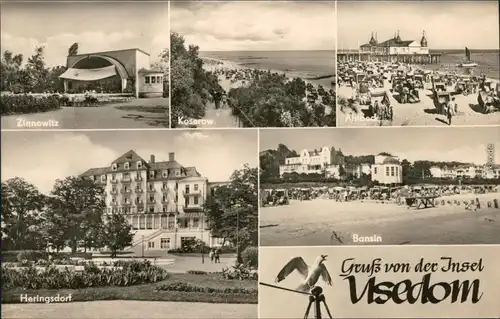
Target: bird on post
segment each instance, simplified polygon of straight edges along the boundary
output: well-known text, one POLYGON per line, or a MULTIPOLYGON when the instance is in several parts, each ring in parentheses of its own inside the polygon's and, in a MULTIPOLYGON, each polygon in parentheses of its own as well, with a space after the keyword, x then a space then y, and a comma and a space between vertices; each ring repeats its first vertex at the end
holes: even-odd
POLYGON ((313 289, 321 277, 324 282, 331 286, 332 284, 332 280, 330 275, 324 263, 326 260, 327 255, 320 255, 316 260, 312 266, 308 266, 305 262, 302 257, 296 257, 291 259, 282 269, 276 277, 275 282, 278 283, 282 281, 290 274, 294 271, 297 270, 302 277, 304 281, 295 289, 303 292, 310 292, 311 289, 313 289))

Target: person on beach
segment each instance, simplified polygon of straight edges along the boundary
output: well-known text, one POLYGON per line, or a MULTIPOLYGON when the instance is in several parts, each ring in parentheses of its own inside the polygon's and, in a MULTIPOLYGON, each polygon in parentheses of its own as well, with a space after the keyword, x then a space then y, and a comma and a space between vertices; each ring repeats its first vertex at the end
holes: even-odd
POLYGON ((458 105, 455 100, 455 97, 453 97, 452 100, 453 107, 453 111, 454 115, 458 115, 458 105))
POLYGON ((218 249, 216 249, 214 255, 215 263, 220 263, 220 250, 218 249))
POLYGON ((448 123, 448 125, 451 125, 451 122, 453 114, 453 100, 450 100, 446 105, 445 109, 445 113, 447 117, 448 123))

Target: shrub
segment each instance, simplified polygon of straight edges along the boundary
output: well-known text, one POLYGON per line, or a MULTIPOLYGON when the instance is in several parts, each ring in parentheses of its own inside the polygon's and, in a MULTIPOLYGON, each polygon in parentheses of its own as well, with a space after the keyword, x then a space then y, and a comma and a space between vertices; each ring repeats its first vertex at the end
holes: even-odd
POLYGON ((257 289, 253 289, 234 287, 219 288, 207 287, 198 286, 189 284, 185 282, 174 282, 170 283, 161 285, 156 288, 157 291, 164 291, 187 292, 212 293, 235 294, 246 294, 257 295, 258 291, 257 289))
POLYGON ((248 266, 253 268, 257 268, 258 266, 258 248, 256 247, 248 247, 241 253, 241 257, 242 259, 244 264, 248 266))
POLYGON ((2 266, 1 272, 2 286, 5 289, 17 288, 30 289, 80 289, 90 287, 119 286, 128 286, 146 283, 154 283, 166 279, 168 275, 164 269, 145 263, 140 267, 136 262, 129 265, 121 269, 101 269, 94 264, 87 264, 82 272, 76 272, 69 269, 60 270, 53 266, 39 268, 31 266, 24 269, 9 268, 2 266))
POLYGON ((221 274, 223 278, 223 279, 232 280, 257 280, 258 276, 257 272, 252 271, 249 267, 244 264, 238 264, 240 265, 233 266, 230 268, 225 268, 223 269, 221 274))
POLYGON ((21 263, 28 261, 29 262, 37 262, 40 260, 48 260, 49 256, 49 253, 43 251, 39 251, 25 250, 27 251, 22 251, 17 254, 17 261, 21 263))
POLYGON ((45 112, 53 110, 59 109, 61 105, 60 99, 58 95, 42 95, 14 94, 2 94, 0 97, 0 107, 1 105, 0 113, 1 115, 16 114, 24 114, 41 112, 45 112))

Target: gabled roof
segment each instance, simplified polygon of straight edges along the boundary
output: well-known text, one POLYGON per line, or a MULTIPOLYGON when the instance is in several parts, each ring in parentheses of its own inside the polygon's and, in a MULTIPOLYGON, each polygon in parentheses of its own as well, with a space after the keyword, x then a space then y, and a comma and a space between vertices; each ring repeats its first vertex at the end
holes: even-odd
POLYGON ((109 167, 106 167, 102 168, 92 168, 86 171, 82 174, 80 175, 85 176, 95 176, 104 175, 109 171, 109 167))
POLYGON ((131 150, 130 150, 124 154, 111 163, 113 164, 117 164, 129 162, 134 162, 143 161, 144 163, 144 159, 139 156, 135 151, 131 150))

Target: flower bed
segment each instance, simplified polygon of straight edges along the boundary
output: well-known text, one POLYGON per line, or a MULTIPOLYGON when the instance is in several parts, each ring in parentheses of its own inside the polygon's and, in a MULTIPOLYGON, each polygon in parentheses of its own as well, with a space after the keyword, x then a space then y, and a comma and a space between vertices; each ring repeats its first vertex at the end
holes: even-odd
POLYGON ((47 267, 6 267, 2 265, 1 274, 3 289, 21 288, 26 289, 80 289, 90 287, 121 286, 128 286, 147 283, 154 283, 167 279, 167 272, 163 269, 153 265, 148 261, 142 262, 135 261, 131 262, 117 262, 116 265, 107 267, 99 267, 94 264, 86 264, 81 271, 77 271, 75 266, 64 266, 56 267, 54 264, 47 267))
POLYGON ((214 287, 206 287, 194 285, 184 282, 174 282, 170 283, 161 285, 156 288, 157 291, 165 291, 188 292, 211 293, 234 294, 240 294, 257 295, 259 290, 255 288, 233 287, 216 288, 214 287))
POLYGON ((120 94, 49 94, 22 94, 2 93, 0 97, 1 115, 22 114, 45 112, 59 109, 63 106, 84 107, 98 106, 106 104, 127 102, 133 99, 130 95, 120 94))

